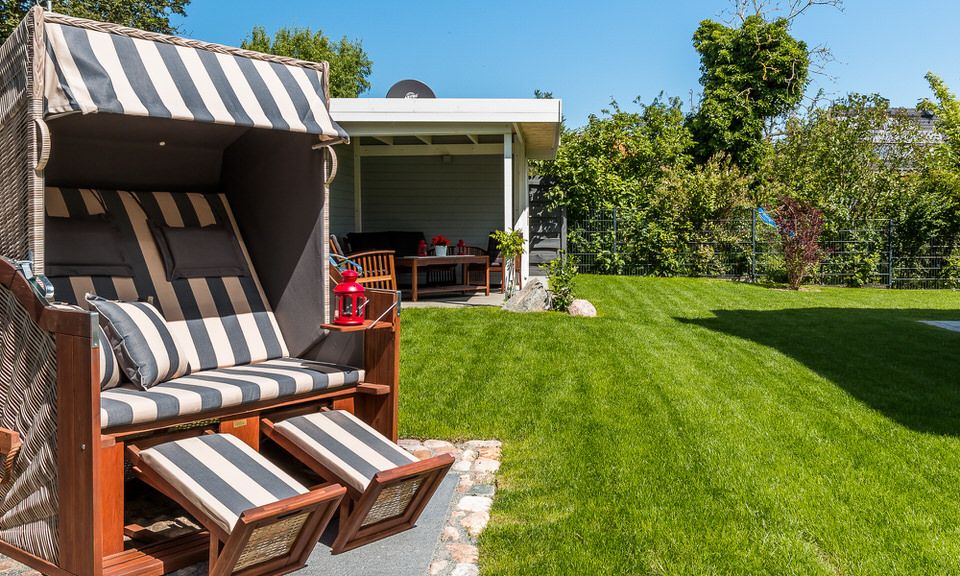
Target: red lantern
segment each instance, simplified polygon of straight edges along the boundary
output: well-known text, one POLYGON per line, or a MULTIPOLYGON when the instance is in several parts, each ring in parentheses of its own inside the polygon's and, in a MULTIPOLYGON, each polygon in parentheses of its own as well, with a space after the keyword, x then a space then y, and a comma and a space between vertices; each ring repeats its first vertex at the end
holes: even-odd
POLYGON ((427 256, 427 245, 425 240, 421 239, 418 245, 417 256, 427 256))
POLYGON ((457 244, 456 247, 457 248, 456 253, 459 255, 463 255, 466 253, 464 240, 460 239, 457 244))
POLYGON ((336 304, 334 323, 341 325, 363 325, 367 300, 364 294, 365 290, 363 286, 356 282, 358 275, 356 271, 347 269, 342 274, 342 280, 334 289, 336 304))

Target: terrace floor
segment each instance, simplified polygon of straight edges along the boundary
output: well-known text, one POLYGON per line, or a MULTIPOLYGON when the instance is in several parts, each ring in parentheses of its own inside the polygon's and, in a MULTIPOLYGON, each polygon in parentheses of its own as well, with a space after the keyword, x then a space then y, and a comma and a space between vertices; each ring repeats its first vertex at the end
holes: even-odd
POLYGON ((503 293, 491 291, 489 296, 483 294, 461 295, 444 295, 420 297, 417 302, 412 302, 406 296, 402 304, 403 308, 462 308, 482 306, 493 307, 502 305, 504 301, 504 297, 503 293))

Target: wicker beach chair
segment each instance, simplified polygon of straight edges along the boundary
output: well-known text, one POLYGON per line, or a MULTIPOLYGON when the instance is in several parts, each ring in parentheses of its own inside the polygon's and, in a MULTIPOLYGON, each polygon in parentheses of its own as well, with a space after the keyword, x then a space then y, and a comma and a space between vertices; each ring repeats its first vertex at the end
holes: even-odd
POLYGON ((331 549, 336 554, 412 528, 454 461, 452 455, 444 454, 420 461, 347 411, 335 410, 296 416, 279 422, 263 419, 260 424, 265 435, 328 482, 338 482, 346 486, 347 494, 341 505, 339 532, 331 549))

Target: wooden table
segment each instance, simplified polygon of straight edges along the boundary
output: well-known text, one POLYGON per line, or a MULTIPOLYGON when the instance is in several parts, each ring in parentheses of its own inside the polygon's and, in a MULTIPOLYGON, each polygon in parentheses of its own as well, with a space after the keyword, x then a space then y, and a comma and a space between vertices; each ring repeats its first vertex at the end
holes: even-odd
POLYGON ((417 302, 420 295, 443 293, 464 292, 484 290, 486 295, 490 295, 490 273, 489 256, 467 255, 450 255, 446 256, 414 256, 398 257, 396 261, 397 265, 410 267, 412 271, 412 301, 417 302), (463 284, 427 287, 419 288, 418 283, 418 270, 432 266, 449 266, 452 265, 459 265, 463 268, 462 273, 463 284), (482 264, 484 268, 485 285, 474 285, 467 283, 467 273, 466 266, 472 264, 482 264))

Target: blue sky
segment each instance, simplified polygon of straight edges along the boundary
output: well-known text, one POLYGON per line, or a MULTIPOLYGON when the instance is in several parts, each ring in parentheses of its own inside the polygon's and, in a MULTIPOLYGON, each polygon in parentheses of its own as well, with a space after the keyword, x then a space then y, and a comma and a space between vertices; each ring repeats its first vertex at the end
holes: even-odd
MULTIPOLYGON (((269 32, 281 26, 321 28, 327 35, 361 40, 374 63, 370 96, 381 97, 395 81, 405 78, 423 79, 441 97, 530 97, 536 88, 551 91, 563 100, 568 125, 579 125, 615 98, 624 106, 638 96, 647 102, 662 91, 687 101, 698 93, 699 61, 690 39, 700 20, 720 17, 730 4, 724 0, 595 0, 591 1, 503 0, 330 1, 193 0, 186 18, 178 21, 185 36, 234 45, 238 44, 256 24, 265 26, 269 32)), ((837 59, 825 69, 833 79, 817 78, 815 85, 835 96, 849 92, 880 93, 895 105, 911 106, 929 93, 922 75, 932 69, 960 92, 960 55, 955 47, 960 10, 959 0, 847 0, 844 11, 816 7, 796 21, 793 34, 812 45, 827 44, 837 59)))

